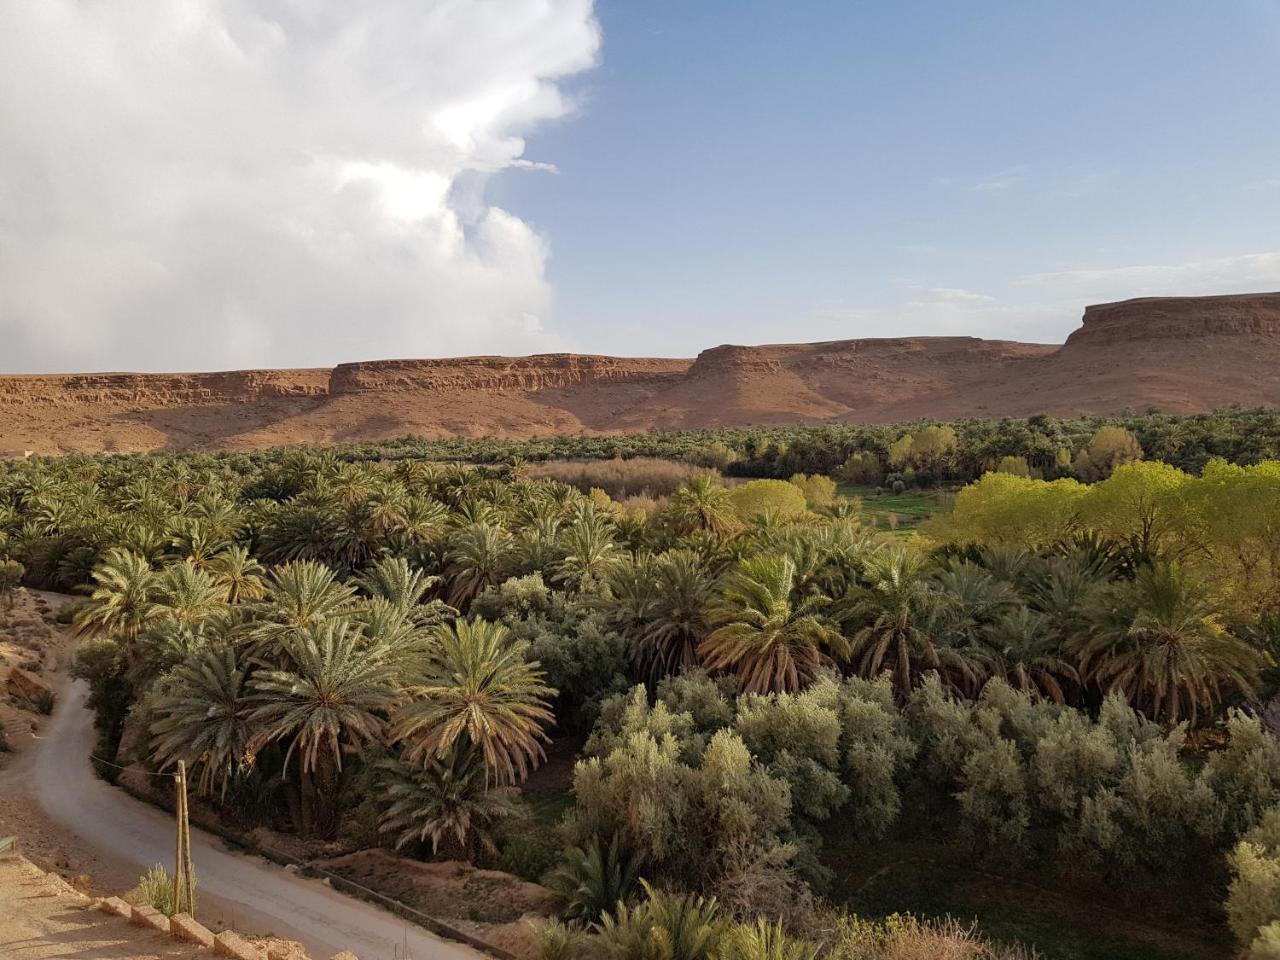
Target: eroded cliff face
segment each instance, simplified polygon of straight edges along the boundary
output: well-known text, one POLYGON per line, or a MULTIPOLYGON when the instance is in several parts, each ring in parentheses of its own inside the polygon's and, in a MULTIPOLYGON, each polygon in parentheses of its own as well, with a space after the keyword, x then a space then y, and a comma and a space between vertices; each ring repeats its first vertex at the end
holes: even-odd
POLYGON ((1159 340, 1194 340, 1211 337, 1271 340, 1280 339, 1280 293, 1208 297, 1140 298, 1086 307, 1081 328, 1070 335, 1064 346, 1071 348, 1118 345, 1159 340))
POLYGON ((328 389, 332 396, 384 392, 533 391, 570 388, 592 382, 661 383, 677 379, 687 371, 691 361, 667 359, 629 358, 568 354, 545 354, 515 358, 488 356, 433 360, 393 360, 341 364, 332 371, 328 389))
POLYGON ((51 406, 103 404, 166 407, 193 404, 238 402, 251 403, 267 397, 314 397, 328 393, 329 369, 253 370, 210 373, 174 374, 116 373, 14 376, 0 376, 0 403, 47 405, 51 406))
POLYGON ((758 346, 723 345, 705 350, 695 359, 622 358, 568 354, 363 362, 309 370, 261 370, 192 374, 80 374, 0 377, 0 453, 170 449, 251 449, 284 444, 345 442, 405 436, 485 435, 515 437, 774 424, 895 421, 923 417, 942 418, 1095 414, 1152 408, 1188 413, 1230 405, 1280 405, 1280 293, 1201 298, 1149 298, 1087 307, 1082 326, 1061 346, 961 337, 897 337, 758 346))

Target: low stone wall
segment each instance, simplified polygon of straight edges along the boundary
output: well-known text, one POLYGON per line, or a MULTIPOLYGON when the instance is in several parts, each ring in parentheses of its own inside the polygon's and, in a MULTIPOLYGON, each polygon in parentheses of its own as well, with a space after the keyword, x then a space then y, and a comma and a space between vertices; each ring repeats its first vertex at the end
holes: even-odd
MULTIPOLYGON (((58 875, 43 870, 22 856, 14 844, 0 853, 0 857, 21 859, 52 885, 75 899, 83 907, 127 920, 131 924, 149 933, 162 933, 191 946, 193 950, 215 957, 226 957, 232 960, 276 960, 280 957, 275 948, 265 948, 233 930, 225 930, 215 933, 186 913, 168 917, 149 905, 134 905, 117 896, 90 898, 69 885, 58 875)), ((342 951, 330 960, 360 960, 348 951, 342 951)), ((293 949, 288 955, 291 960, 310 960, 293 949)), ((146 954, 145 948, 140 948, 139 953, 146 954)))

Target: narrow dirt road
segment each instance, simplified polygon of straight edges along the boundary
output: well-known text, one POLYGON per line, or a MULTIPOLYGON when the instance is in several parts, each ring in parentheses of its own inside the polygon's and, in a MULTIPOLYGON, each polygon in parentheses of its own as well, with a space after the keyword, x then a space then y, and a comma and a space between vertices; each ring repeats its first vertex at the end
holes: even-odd
MULTIPOLYGON (((192 849, 198 882, 199 914, 207 923, 221 923, 248 934, 299 940, 316 960, 325 960, 341 950, 351 950, 362 960, 475 960, 484 956, 473 949, 441 939, 385 911, 332 890, 322 882, 296 876, 260 858, 231 852, 216 838, 192 828, 192 849)), ((174 855, 174 828, 172 818, 96 778, 88 760, 95 739, 91 712, 85 707, 86 685, 81 681, 63 683, 54 717, 29 767, 31 793, 37 796, 49 816, 98 857, 132 865, 138 874, 155 863, 170 865, 174 855)))

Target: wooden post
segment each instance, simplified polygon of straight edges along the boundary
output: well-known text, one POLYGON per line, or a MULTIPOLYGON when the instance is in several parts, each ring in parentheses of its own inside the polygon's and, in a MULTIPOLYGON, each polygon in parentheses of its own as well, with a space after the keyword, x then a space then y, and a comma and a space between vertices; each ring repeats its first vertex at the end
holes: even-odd
POLYGON ((175 778, 175 803, 176 843, 174 869, 172 880, 171 902, 173 913, 182 912, 181 900, 184 890, 184 886, 181 879, 184 861, 183 850, 182 821, 182 805, 183 783, 185 771, 185 762, 180 760, 178 766, 178 773, 175 778))
POLYGON ((190 850, 189 822, 187 796, 187 783, 185 761, 179 760, 175 782, 176 792, 175 808, 177 833, 172 897, 174 913, 184 913, 194 914, 194 883, 190 850))

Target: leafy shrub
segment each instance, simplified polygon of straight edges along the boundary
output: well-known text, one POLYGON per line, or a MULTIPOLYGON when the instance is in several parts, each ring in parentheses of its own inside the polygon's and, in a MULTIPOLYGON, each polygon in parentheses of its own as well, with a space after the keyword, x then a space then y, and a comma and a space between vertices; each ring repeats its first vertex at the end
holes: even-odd
POLYGON ((755 480, 730 490, 730 503, 739 520, 747 522, 766 515, 782 520, 797 519, 806 513, 807 507, 804 493, 794 484, 779 480, 755 480))
POLYGON ((526 818, 520 818, 499 831, 495 841, 498 849, 497 868, 503 871, 533 882, 540 882, 561 858, 562 842, 558 832, 554 828, 532 822, 526 818))
POLYGON ((568 919, 595 922, 605 913, 630 899, 639 879, 634 858, 620 846, 616 834, 605 845, 595 836, 586 847, 572 847, 565 851, 562 864, 547 878, 546 885, 560 897, 562 902, 561 914, 568 919))
POLYGON ((1231 929, 1241 945, 1251 944, 1260 934, 1260 929, 1280 920, 1280 808, 1272 808, 1266 812, 1260 824, 1248 833, 1237 843, 1228 860, 1233 876, 1229 887, 1226 910, 1231 929))

